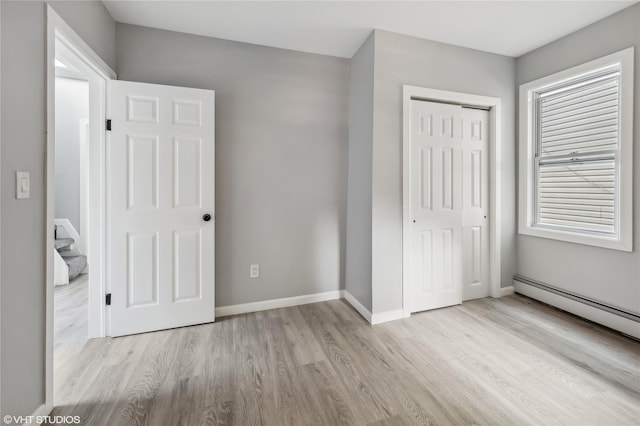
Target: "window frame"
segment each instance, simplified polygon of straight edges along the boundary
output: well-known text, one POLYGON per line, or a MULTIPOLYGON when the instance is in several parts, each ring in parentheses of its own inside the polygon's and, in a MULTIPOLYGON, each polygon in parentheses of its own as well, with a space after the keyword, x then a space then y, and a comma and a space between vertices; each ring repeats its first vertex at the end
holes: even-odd
POLYGON ((633 114, 634 47, 623 50, 553 74, 521 85, 519 91, 519 205, 518 230, 519 234, 630 252, 632 251, 633 166, 633 114), (535 94, 549 87, 557 86, 563 83, 617 65, 620 70, 620 91, 619 143, 616 155, 616 203, 615 207, 616 219, 616 233, 612 234, 582 230, 575 230, 536 224, 537 208, 537 170, 536 139, 533 133, 537 131, 534 113, 536 107, 535 94))

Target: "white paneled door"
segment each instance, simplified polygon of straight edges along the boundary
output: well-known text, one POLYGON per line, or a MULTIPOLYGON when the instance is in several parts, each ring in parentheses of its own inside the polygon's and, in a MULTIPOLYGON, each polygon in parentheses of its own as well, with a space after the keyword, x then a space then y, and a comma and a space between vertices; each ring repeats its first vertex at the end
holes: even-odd
POLYGON ((108 225, 109 234, 108 275, 111 296, 110 335, 115 336, 145 332, 214 321, 214 91, 121 81, 112 81, 110 91, 110 106, 111 128, 108 144, 108 225))
POLYGON ((463 300, 469 300, 489 296, 490 292, 489 279, 489 247, 488 210, 489 196, 488 191, 489 161, 488 157, 489 137, 489 111, 476 109, 462 108, 462 245, 463 249, 462 258, 462 272, 463 300))
POLYGON ((406 282, 409 288, 409 310, 414 312, 460 304, 469 293, 473 297, 488 289, 486 276, 488 269, 487 222, 487 155, 488 115, 483 117, 479 126, 475 110, 464 109, 460 106, 413 100, 411 104, 410 166, 410 232, 411 246, 409 276, 406 282))

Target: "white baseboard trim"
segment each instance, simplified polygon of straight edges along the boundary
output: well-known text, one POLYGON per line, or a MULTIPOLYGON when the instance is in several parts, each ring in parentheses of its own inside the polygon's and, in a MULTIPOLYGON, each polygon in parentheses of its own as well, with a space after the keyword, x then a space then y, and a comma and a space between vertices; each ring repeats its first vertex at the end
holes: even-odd
POLYGON ((380 313, 374 315, 351 294, 345 290, 344 295, 345 300, 350 303, 359 314, 368 322, 373 325, 400 319, 405 317, 403 309, 394 310, 380 313))
POLYGON ((234 305, 218 307, 215 308, 215 318, 267 310, 301 305, 339 299, 343 298, 343 294, 344 290, 336 290, 327 292, 277 299, 234 305))
POLYGON ((514 280, 513 285, 516 292, 548 304, 563 310, 634 337, 640 340, 640 327, 639 323, 632 320, 580 302, 567 297, 562 296, 543 289, 514 280))
POLYGON ((374 325, 401 319, 405 317, 403 309, 397 309, 395 310, 389 311, 373 314, 372 317, 371 324, 374 325))
POLYGON ((39 425, 44 423, 44 417, 49 415, 53 408, 46 405, 47 404, 43 404, 37 408, 31 415, 27 421, 22 424, 25 425, 39 425), (41 420, 43 421, 36 421, 41 420))
POLYGON ((366 321, 373 325, 383 323, 400 319, 405 317, 403 309, 399 309, 375 314, 373 314, 358 301, 352 294, 345 290, 337 290, 328 292, 285 298, 262 301, 242 304, 218 307, 215 308, 215 317, 217 318, 234 315, 295 306, 344 298, 366 321))
POLYGON ((514 294, 515 292, 514 286, 512 285, 513 286, 501 287, 498 291, 498 296, 496 297, 502 297, 514 294))
POLYGON ((367 309, 351 294, 346 290, 344 290, 344 297, 347 302, 351 304, 354 309, 368 322, 371 323, 372 321, 372 316, 371 312, 367 309))

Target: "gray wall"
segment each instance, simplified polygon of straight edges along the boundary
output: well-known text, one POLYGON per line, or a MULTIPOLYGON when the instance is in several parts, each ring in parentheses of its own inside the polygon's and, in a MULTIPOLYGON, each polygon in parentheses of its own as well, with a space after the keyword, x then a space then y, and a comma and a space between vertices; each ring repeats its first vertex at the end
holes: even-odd
POLYGON ((117 71, 120 79, 216 90, 216 305, 223 306, 336 290, 343 288, 346 209, 349 60, 309 54, 122 24, 117 25, 117 71), (249 266, 253 263, 260 263, 260 279, 249 279, 249 266))
POLYGON ((517 81, 519 85, 635 45, 634 163, 634 249, 632 253, 521 235, 517 237, 518 252, 517 273, 618 307, 640 313, 640 216, 640 5, 635 5, 559 40, 542 47, 517 59, 517 81))
POLYGON ((44 256, 45 232, 45 189, 44 185, 45 143, 45 86, 44 82, 45 52, 44 4, 39 2, 6 2, 2 1, 1 48, 2 60, 1 81, 2 149, 1 156, 2 188, 1 241, 2 263, 1 267, 2 301, 1 313, 2 363, 2 414, 31 414, 44 400, 44 368, 45 260, 44 256), (31 172, 31 198, 27 200, 15 200, 15 170, 31 172))
MULTIPOLYGON (((2 175, 1 228, 2 233, 1 284, 2 299, 1 314, 1 400, 2 414, 29 415, 44 402, 45 322, 45 109, 46 102, 45 79, 46 6, 43 1, 23 2, 2 1, 1 46, 1 108, 2 122, 1 171, 2 175), (27 200, 15 200, 15 170, 31 172, 31 198, 27 200)), ((107 25, 91 27, 96 40, 103 40, 104 46, 109 46, 110 31, 103 30, 107 25)), ((92 3, 75 2, 73 16, 84 16, 83 10, 95 7, 92 3)), ((58 10, 64 19, 70 10, 58 10)), ((107 13, 100 3, 101 11, 107 13)), ((72 27, 78 24, 70 22, 72 27)))
POLYGON ((49 0, 48 2, 53 8, 65 21, 114 71, 116 67, 116 52, 115 43, 116 31, 115 22, 100 0, 96 0, 70 1, 66 0, 49 0))
POLYGON ((77 231, 81 233, 80 220, 80 168, 81 164, 80 151, 80 120, 88 120, 89 114, 89 85, 87 81, 60 77, 56 77, 56 120, 55 129, 56 141, 55 164, 55 218, 68 218, 77 231))
POLYGON ((372 186, 373 120, 374 56, 374 33, 373 31, 351 60, 349 91, 349 137, 348 160, 348 195, 347 218, 346 265, 345 287, 366 309, 371 310, 372 294, 371 280, 372 266, 372 186))
POLYGON ((515 165, 516 161, 514 120, 515 110, 515 59, 508 57, 382 31, 375 31, 374 131, 373 136, 373 276, 373 314, 402 308, 402 84, 496 97, 501 98, 502 116, 502 209, 501 215, 502 249, 501 282, 503 286, 510 285, 515 268, 515 238, 516 226, 515 165))

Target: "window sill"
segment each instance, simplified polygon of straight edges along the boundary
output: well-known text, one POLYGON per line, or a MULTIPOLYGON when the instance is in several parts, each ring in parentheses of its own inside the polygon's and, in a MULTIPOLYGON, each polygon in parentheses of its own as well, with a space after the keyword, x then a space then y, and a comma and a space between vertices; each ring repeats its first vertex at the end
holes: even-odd
POLYGON ((628 252, 632 252, 631 238, 627 241, 623 238, 619 238, 570 232, 554 229, 534 227, 532 226, 519 226, 519 234, 524 235, 561 241, 610 249, 628 252))

